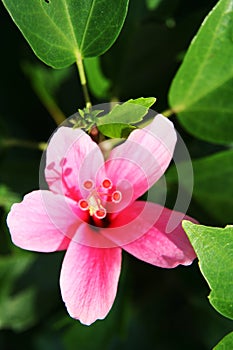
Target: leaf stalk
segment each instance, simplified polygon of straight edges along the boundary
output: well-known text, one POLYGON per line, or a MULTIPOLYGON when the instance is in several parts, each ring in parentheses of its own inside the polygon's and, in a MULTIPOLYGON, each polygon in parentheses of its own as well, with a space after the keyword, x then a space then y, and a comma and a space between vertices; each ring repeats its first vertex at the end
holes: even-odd
POLYGON ((91 102, 87 85, 87 81, 84 68, 83 62, 82 58, 80 54, 77 54, 76 57, 77 57, 76 62, 79 74, 81 84, 85 101, 86 104, 86 108, 90 108, 92 106, 91 102))

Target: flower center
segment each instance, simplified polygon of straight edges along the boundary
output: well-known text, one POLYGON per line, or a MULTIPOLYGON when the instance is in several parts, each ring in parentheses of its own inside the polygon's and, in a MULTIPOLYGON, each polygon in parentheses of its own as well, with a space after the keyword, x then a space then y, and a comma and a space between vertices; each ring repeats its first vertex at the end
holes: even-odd
POLYGON ((95 187, 94 182, 90 179, 84 181, 82 185, 84 189, 88 191, 89 195, 85 198, 80 199, 78 203, 81 210, 85 211, 89 211, 90 216, 94 216, 99 219, 104 219, 107 214, 107 210, 104 205, 108 202, 118 203, 122 200, 122 195, 120 191, 114 190, 112 182, 110 179, 105 178, 101 183, 100 187, 95 187))

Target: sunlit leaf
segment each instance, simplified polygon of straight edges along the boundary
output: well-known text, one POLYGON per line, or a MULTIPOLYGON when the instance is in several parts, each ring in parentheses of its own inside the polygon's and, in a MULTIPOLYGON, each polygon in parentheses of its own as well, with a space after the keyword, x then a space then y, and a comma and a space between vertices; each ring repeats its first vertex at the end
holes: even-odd
POLYGON ((199 260, 200 270, 207 281, 211 291, 209 297, 210 302, 217 311, 228 318, 233 319, 233 302, 232 304, 233 296, 233 226, 228 226, 224 228, 220 228, 210 227, 194 224, 188 221, 183 221, 183 227, 189 238, 193 246, 199 260))
POLYGON ((135 100, 131 99, 129 100, 124 103, 120 104, 115 104, 115 105, 110 112, 103 116, 98 119, 98 126, 101 125, 114 123, 133 124, 140 122, 147 113, 149 108, 150 107, 155 103, 156 99, 154 98, 140 98, 135 100))
POLYGON ((142 98, 132 99, 126 102, 131 103, 138 105, 143 106, 147 108, 149 108, 156 102, 156 98, 152 97, 145 98, 141 97, 142 98))
POLYGON ((156 99, 152 97, 148 97, 150 98, 145 98, 131 99, 122 104, 115 104, 111 111, 103 116, 97 119, 97 124, 98 128, 101 132, 104 135, 112 138, 116 138, 127 137, 134 128, 131 124, 135 124, 143 120, 143 117, 147 114, 150 107, 155 103, 156 99))
POLYGON ((233 332, 232 332, 227 335, 215 346, 213 350, 232 350, 233 348, 233 332))
POLYGON ((128 5, 128 0, 47 0, 31 0, 26 2, 23 0, 2 0, 10 15, 25 37, 35 53, 42 61, 55 68, 63 68, 72 64, 80 58, 97 56, 103 53, 113 44, 120 32, 126 16, 128 5))
POLYGON ((169 97, 172 109, 177 112, 178 117, 183 126, 192 134, 202 139, 213 142, 226 144, 233 142, 233 98, 233 36, 232 32, 233 10, 233 4, 232 0, 220 0, 212 12, 208 15, 190 46, 183 62, 171 86, 169 97))

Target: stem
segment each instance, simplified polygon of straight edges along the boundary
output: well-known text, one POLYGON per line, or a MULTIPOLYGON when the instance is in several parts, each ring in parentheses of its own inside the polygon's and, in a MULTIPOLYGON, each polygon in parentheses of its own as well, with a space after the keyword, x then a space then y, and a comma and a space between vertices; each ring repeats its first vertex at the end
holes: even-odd
POLYGON ((80 54, 78 52, 76 56, 77 57, 76 62, 79 73, 80 80, 82 88, 85 101, 86 105, 86 108, 90 108, 92 105, 90 99, 89 93, 88 90, 86 77, 84 67, 82 58, 80 54))
POLYGON ((45 98, 41 97, 41 100, 44 105, 50 114, 52 118, 58 126, 63 123, 66 119, 65 115, 63 113, 56 103, 52 98, 45 98))
POLYGON ((172 109, 168 109, 164 111, 161 113, 164 117, 170 118, 168 117, 171 117, 174 113, 175 115, 175 111, 172 109))
POLYGON ((65 115, 64 114, 57 104, 51 93, 49 91, 46 86, 46 82, 42 80, 42 81, 38 79, 36 75, 33 79, 30 73, 30 69, 28 72, 24 67, 25 74, 30 78, 31 84, 34 90, 41 102, 47 110, 51 116, 54 121, 58 126, 63 123, 66 119, 65 115))
MULTIPOLYGON (((152 121, 153 118, 151 117, 143 119, 141 122, 140 122, 136 124, 138 126, 136 127, 142 128, 148 125, 148 123, 152 121)), ((172 109, 168 109, 166 110, 161 113, 163 116, 168 118, 177 113, 177 111, 172 109)))
POLYGON ((15 146, 32 149, 36 149, 42 151, 43 151, 47 148, 47 144, 44 142, 35 142, 27 140, 22 140, 13 138, 11 139, 5 139, 1 140, 1 145, 4 147, 15 147, 15 146))

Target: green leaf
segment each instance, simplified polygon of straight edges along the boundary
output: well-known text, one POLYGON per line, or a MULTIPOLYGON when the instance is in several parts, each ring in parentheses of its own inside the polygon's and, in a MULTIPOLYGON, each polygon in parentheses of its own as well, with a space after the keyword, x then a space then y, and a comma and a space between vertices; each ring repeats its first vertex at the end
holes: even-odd
POLYGON ((78 109, 78 113, 75 114, 71 120, 70 118, 70 123, 73 124, 73 128, 81 128, 88 132, 90 132, 92 128, 96 126, 97 120, 97 116, 103 112, 103 110, 98 110, 92 109, 88 107, 83 109, 84 110, 78 109))
POLYGON ((108 137, 113 138, 127 138, 131 132, 135 129, 135 127, 128 124, 120 123, 115 123, 113 124, 109 124, 98 126, 98 128, 102 134, 108 137))
POLYGON ((0 257, 0 282, 1 286, 0 293, 0 307, 1 311, 0 316, 0 328, 10 328, 14 330, 21 331, 26 329, 35 323, 36 315, 34 311, 35 297, 35 290, 32 286, 14 293, 14 287, 16 287, 18 278, 30 267, 35 260, 35 256, 29 253, 25 254, 20 253, 12 256, 4 256, 0 257))
POLYGON ((233 150, 228 150, 197 160, 193 160, 194 178, 194 187, 193 196, 194 200, 198 201, 202 208, 213 217, 217 219, 220 223, 225 224, 232 220, 232 209, 233 187, 232 165, 233 163, 233 150))
POLYGON ((183 62, 178 72, 173 81, 169 95, 169 99, 172 109, 176 112, 181 123, 189 132, 198 138, 212 142, 225 144, 233 142, 233 101, 232 97, 233 93, 233 33, 232 29, 233 13, 233 4, 232 0, 220 0, 204 21, 200 29, 191 44, 183 62))
POLYGON ((122 138, 122 137, 126 138, 135 127, 130 124, 135 124, 142 121, 143 117, 147 114, 150 107, 155 103, 156 99, 154 97, 145 98, 131 99, 122 104, 116 104, 110 112, 103 116, 97 119, 97 125, 102 134, 108 137, 115 138, 122 138))
MULTIPOLYGON (((198 159, 194 159, 192 162, 194 176, 193 201, 201 207, 201 214, 204 219, 206 215, 219 224, 227 225, 226 224, 232 221, 232 209, 233 187, 232 167, 233 161, 233 150, 228 150, 198 159)), ((183 187, 189 194, 190 190, 190 164, 179 162, 179 170, 182 175, 179 185, 183 187)), ((176 166, 171 166, 166 173, 166 177, 168 180, 172 189, 178 182, 176 166)))
POLYGON ((118 36, 123 25, 127 12, 128 4, 128 0, 120 0, 116 1, 104 0, 30 0, 28 3, 23 0, 2 0, 12 18, 23 34, 35 53, 42 61, 55 68, 63 68, 70 65, 82 57, 91 57, 99 55, 105 52, 114 42, 118 36))
POLYGON ((199 260, 200 270, 207 281, 211 290, 209 297, 210 302, 217 311, 228 318, 233 319, 233 272, 233 226, 228 226, 224 228, 220 228, 210 227, 194 224, 188 221, 183 221, 183 227, 189 238, 191 243, 193 246, 199 260))
POLYGON ((215 346, 213 350, 232 350, 233 348, 233 332, 232 332, 227 335, 215 346))
POLYGON ((145 98, 141 97, 141 98, 134 99, 130 99, 130 100, 126 102, 130 103, 146 107, 147 109, 151 107, 156 101, 156 98, 152 97, 145 98))
POLYGON ((3 207, 6 212, 8 212, 13 203, 18 202, 21 200, 19 195, 18 195, 10 190, 8 187, 3 184, 0 184, 0 207, 3 207))
POLYGON ((134 124, 140 122, 147 113, 149 108, 150 107, 155 103, 156 99, 152 97, 150 98, 144 98, 134 99, 136 100, 131 99, 121 104, 116 104, 111 111, 104 116, 99 118, 97 124, 98 126, 101 125, 116 123, 119 124, 119 123, 128 124, 134 124))
POLYGON ((109 96, 109 89, 111 85, 111 84, 110 80, 105 77, 101 69, 100 58, 98 57, 91 57, 93 58, 88 58, 84 60, 84 64, 86 72, 88 82, 88 86, 91 92, 95 97, 100 98, 108 98, 109 96))

